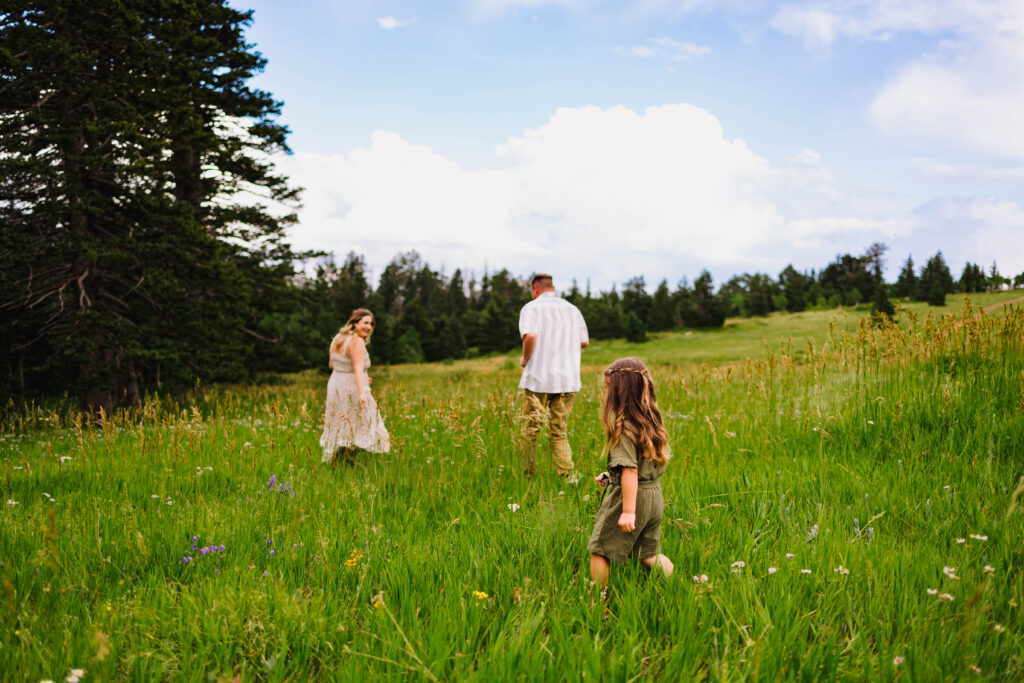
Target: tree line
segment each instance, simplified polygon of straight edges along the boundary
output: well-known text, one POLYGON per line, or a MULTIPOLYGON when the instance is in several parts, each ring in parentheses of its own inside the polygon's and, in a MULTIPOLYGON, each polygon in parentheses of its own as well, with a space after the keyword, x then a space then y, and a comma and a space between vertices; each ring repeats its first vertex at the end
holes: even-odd
MULTIPOLYGON (((664 279, 650 291, 642 275, 629 279, 622 287, 594 293, 588 285, 582 290, 577 280, 561 284, 562 296, 580 309, 594 339, 619 338, 643 342, 646 333, 680 328, 710 328, 722 326, 727 317, 763 316, 776 311, 796 312, 866 304, 877 314, 894 315, 893 298, 944 306, 947 294, 1005 288, 1011 281, 999 275, 995 265, 987 276, 977 264, 968 263, 959 280, 954 280, 941 252, 934 254, 917 273, 909 256, 896 283, 885 283, 883 276, 885 245, 875 243, 860 256, 840 255, 819 271, 799 272, 790 264, 775 278, 763 273, 737 275, 715 289, 711 274, 704 270, 691 284, 683 277, 673 289, 664 279)), ((350 252, 340 266, 331 258, 320 262, 312 274, 298 276, 293 282, 303 303, 291 311, 292 328, 316 327, 317 345, 309 349, 309 365, 324 364, 323 340, 329 338, 351 310, 364 305, 374 311, 377 324, 369 349, 376 363, 430 362, 507 351, 519 345, 518 311, 530 298, 527 277, 514 277, 507 269, 467 279, 460 269, 448 276, 431 268, 414 250, 395 256, 382 273, 376 288, 371 286, 364 257, 350 252)), ((1015 286, 1024 287, 1024 272, 1014 279, 1015 286)), ((287 336, 286 325, 282 318, 278 335, 287 336)))

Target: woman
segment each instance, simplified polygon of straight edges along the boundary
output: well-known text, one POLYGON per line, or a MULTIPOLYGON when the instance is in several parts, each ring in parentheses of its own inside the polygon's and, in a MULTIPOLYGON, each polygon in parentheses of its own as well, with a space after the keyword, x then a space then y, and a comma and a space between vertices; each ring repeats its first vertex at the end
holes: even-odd
POLYGON ((339 331, 330 344, 329 365, 333 371, 328 384, 323 433, 320 442, 323 452, 322 461, 334 463, 337 450, 342 448, 342 457, 351 460, 353 447, 376 453, 387 453, 390 449, 390 438, 369 388, 368 369, 371 363, 366 347, 375 325, 374 317, 368 309, 361 308, 354 310, 348 321, 339 331))

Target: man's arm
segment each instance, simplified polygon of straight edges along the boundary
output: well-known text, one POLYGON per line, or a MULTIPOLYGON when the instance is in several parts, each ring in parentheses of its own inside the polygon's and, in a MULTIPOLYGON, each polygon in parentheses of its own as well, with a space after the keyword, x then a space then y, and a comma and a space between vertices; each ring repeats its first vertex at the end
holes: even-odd
POLYGON ((536 346, 537 335, 532 333, 523 334, 522 343, 523 341, 522 354, 520 361, 520 366, 525 368, 534 351, 536 346))

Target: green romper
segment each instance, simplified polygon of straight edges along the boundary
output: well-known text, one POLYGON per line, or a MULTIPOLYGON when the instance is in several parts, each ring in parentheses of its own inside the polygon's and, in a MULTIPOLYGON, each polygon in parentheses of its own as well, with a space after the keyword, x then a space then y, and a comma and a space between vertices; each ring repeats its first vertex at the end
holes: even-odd
POLYGON ((588 552, 603 556, 613 562, 622 562, 628 557, 639 559, 647 559, 660 553, 660 535, 664 501, 659 479, 665 469, 665 464, 659 466, 645 456, 638 459, 635 445, 625 431, 615 446, 607 452, 607 469, 612 479, 598 513, 594 528, 588 544, 588 552), (622 532, 618 527, 618 519, 622 512, 623 496, 621 484, 621 470, 625 467, 638 469, 638 485, 636 507, 636 528, 631 532, 622 532))

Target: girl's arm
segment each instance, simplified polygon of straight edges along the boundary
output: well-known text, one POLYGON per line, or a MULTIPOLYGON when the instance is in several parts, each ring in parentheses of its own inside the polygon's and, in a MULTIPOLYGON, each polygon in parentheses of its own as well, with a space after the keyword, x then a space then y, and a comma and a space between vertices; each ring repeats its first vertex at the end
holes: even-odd
POLYGON ((366 374, 363 367, 364 359, 365 342, 359 337, 353 335, 353 339, 348 345, 346 352, 352 362, 355 381, 357 387, 359 399, 359 407, 364 408, 367 400, 366 395, 367 391, 366 374))
POLYGON ((623 499, 622 511, 618 521, 618 526, 622 532, 630 532, 635 530, 636 510, 636 502, 638 486, 638 468, 622 468, 620 478, 620 484, 622 489, 623 499))

